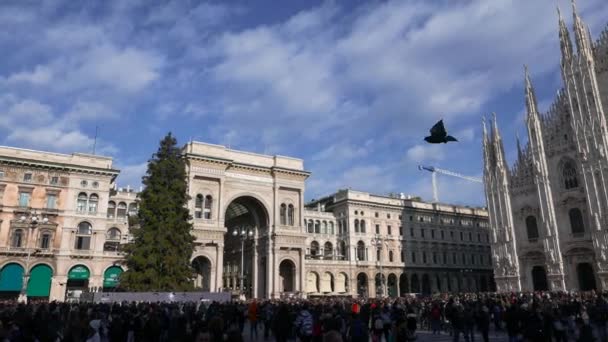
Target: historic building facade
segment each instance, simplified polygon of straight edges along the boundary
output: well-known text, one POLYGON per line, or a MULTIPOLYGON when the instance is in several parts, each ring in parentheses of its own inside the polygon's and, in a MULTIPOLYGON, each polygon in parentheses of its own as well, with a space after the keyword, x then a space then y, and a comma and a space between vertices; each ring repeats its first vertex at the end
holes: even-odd
POLYGON ((0 147, 0 297, 42 298, 61 300, 79 295, 83 291, 110 289, 115 287, 122 269, 118 264, 121 259, 117 246, 128 233, 126 221, 127 211, 123 207, 136 210, 135 195, 113 191, 113 182, 119 171, 112 168, 112 159, 105 157, 83 154, 68 155, 5 147, 0 147), (111 211, 116 209, 115 219, 108 219, 111 211), (116 201, 115 209, 108 207, 116 201))
POLYGON ((540 113, 531 80, 526 69, 525 82, 526 122, 529 141, 523 149, 517 141, 518 157, 511 169, 506 162, 502 140, 495 119, 489 135, 484 124, 483 150, 484 154, 484 182, 492 232, 493 264, 498 291, 539 290, 573 290, 608 289, 608 213, 608 132, 606 122, 608 110, 608 30, 604 31, 597 42, 593 42, 588 29, 573 7, 574 24, 573 31, 577 49, 575 54, 568 29, 560 13, 558 22, 561 53, 561 70, 563 86, 547 113, 540 113))
POLYGON ((415 198, 403 196, 381 196, 353 190, 341 190, 325 198, 308 203, 304 212, 304 226, 306 233, 306 285, 302 290, 311 295, 401 296, 407 293, 422 293, 472 291, 488 291, 493 289, 492 270, 489 243, 489 228, 485 209, 464 207, 435 203, 427 203, 415 198))
MULTIPOLYGON (((305 181, 309 176, 301 159, 236 151, 217 145, 192 142, 182 147, 187 166, 189 203, 196 239, 192 262, 196 287, 203 291, 230 291, 250 297, 269 298, 295 294, 309 296, 345 295, 350 296, 393 296, 440 291, 490 290, 492 286, 487 216, 484 209, 428 203, 412 198, 380 196, 346 189, 308 204, 304 202, 305 181)), ((129 218, 137 213, 138 203, 137 193, 131 189, 116 189, 115 179, 120 170, 113 169, 111 158, 84 154, 67 155, 5 147, 0 148, 0 297, 69 300, 78 298, 82 292, 115 290, 122 272, 120 245, 129 242, 129 218)))

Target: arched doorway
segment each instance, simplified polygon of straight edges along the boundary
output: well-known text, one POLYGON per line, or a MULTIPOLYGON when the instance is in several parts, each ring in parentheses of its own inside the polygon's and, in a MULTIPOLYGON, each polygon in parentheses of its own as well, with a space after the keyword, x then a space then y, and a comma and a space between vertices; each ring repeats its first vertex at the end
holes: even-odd
POLYGON ((388 288, 388 296, 393 298, 398 296, 397 281, 397 277, 396 275, 391 273, 388 277, 387 290, 388 288))
POLYGON ((49 299, 51 286, 51 281, 53 273, 52 269, 48 265, 40 264, 33 267, 30 271, 30 276, 28 281, 26 294, 29 300, 31 298, 49 299))
POLYGON ((359 273, 357 276, 357 294, 361 297, 366 297, 369 295, 368 292, 368 278, 366 274, 364 273, 359 273))
POLYGON ((318 293, 319 291, 319 275, 315 272, 309 272, 307 276, 307 292, 310 293, 318 293))
POLYGON ((431 288, 430 279, 428 274, 424 274, 422 277, 422 293, 425 294, 430 294, 431 292, 431 288))
POLYGON ((295 292, 295 267, 294 263, 290 260, 283 260, 280 264, 279 269, 280 285, 279 292, 295 292))
POLYGON ((103 292, 115 291, 118 286, 119 286, 120 276, 123 272, 122 268, 118 266, 111 266, 105 270, 104 274, 103 283, 103 292))
POLYGON ((322 274, 321 283, 321 292, 324 293, 330 293, 334 291, 334 282, 333 275, 329 272, 325 272, 322 274))
POLYGON ((596 290, 596 284, 595 277, 592 265, 589 263, 579 263, 577 266, 577 272, 579 284, 579 290, 583 291, 587 291, 596 290))
POLYGON ((211 272, 212 268, 211 265, 211 261, 207 257, 203 256, 198 256, 193 259, 192 264, 194 271, 195 278, 194 281, 194 287, 202 291, 211 291, 211 272))
POLYGON ((0 271, 0 298, 5 299, 17 299, 22 289, 23 285, 23 281, 24 271, 23 267, 19 264, 15 263, 9 263, 3 267, 0 271))
POLYGON ((335 292, 340 293, 346 293, 348 290, 348 279, 346 274, 344 273, 338 273, 336 277, 336 283, 335 292))
POLYGON ((224 240, 224 267, 227 271, 225 283, 232 284, 229 289, 250 298, 254 297, 259 298, 268 296, 270 291, 269 284, 271 280, 267 279, 268 269, 273 266, 268 264, 268 248, 270 237, 268 230, 269 220, 268 212, 264 205, 256 198, 249 196, 243 196, 232 200, 227 207, 224 215, 226 232, 224 240))
POLYGON ((419 280, 417 274, 413 274, 411 278, 411 292, 414 293, 420 293, 420 285, 419 280))
POLYGON ((401 296, 406 296, 404 295, 410 292, 410 289, 408 279, 406 274, 404 272, 400 277, 399 281, 399 285, 400 291, 401 296))
POLYGON ((386 287, 386 276, 383 274, 377 273, 375 277, 375 281, 376 295, 377 297, 381 297, 385 296, 386 293, 384 288, 386 287))
POLYGON ((76 265, 71 268, 68 272, 68 277, 66 289, 66 301, 78 301, 82 293, 88 291, 89 280, 90 276, 90 271, 88 267, 83 265, 76 265))
POLYGON ((548 289, 548 284, 546 272, 544 267, 542 266, 534 266, 532 269, 532 275, 533 287, 534 291, 547 291, 548 289))

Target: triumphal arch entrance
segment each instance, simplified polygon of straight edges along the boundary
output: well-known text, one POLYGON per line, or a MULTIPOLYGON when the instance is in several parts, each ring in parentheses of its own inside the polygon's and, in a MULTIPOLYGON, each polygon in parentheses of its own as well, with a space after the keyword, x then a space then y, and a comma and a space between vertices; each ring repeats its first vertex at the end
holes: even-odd
POLYGON ((190 198, 189 205, 193 220, 196 248, 192 258, 192 265, 196 274, 195 286, 205 291, 231 291, 236 294, 243 294, 250 298, 276 298, 287 292, 299 292, 304 290, 305 284, 304 262, 305 256, 305 231, 303 227, 304 191, 304 182, 310 173, 304 170, 303 160, 288 157, 264 155, 232 150, 222 146, 190 141, 184 148, 183 152, 186 159, 190 198))

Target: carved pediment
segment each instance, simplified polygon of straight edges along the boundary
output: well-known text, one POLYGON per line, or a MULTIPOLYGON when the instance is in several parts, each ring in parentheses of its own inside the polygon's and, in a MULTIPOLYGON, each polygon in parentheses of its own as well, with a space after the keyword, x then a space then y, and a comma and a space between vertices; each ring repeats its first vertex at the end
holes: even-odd
POLYGON ((518 215, 519 215, 521 219, 527 218, 526 217, 531 215, 536 217, 537 215, 538 217, 539 209, 534 207, 533 207, 529 205, 525 205, 518 211, 518 215))
POLYGON ((567 206, 576 206, 587 203, 585 202, 587 201, 583 198, 579 198, 572 196, 568 196, 559 203, 563 206, 569 207, 567 206))

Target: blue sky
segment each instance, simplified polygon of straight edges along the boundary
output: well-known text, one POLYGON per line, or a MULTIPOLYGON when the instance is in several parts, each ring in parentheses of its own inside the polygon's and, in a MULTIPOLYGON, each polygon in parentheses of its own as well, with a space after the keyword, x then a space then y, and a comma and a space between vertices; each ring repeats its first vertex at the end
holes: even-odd
MULTIPOLYGON (((570 24, 572 20, 569 0, 307 1, 272 1, 47 1, 40 3, 10 0, 0 4, 0 144, 61 152, 91 152, 96 126, 100 126, 96 152, 112 156, 122 172, 118 185, 138 185, 147 161, 165 132, 172 131, 181 144, 193 139, 255 152, 301 157, 312 175, 307 182, 307 200, 347 187, 383 194, 396 191, 431 198, 430 175, 417 170, 417 164, 427 164, 474 176, 481 176, 481 115, 497 112, 509 158, 513 160, 516 131, 524 136, 523 64, 528 64, 542 108, 547 108, 560 85, 556 1, 570 24), (448 131, 460 139, 460 143, 437 146, 426 145, 422 140, 430 126, 443 117, 448 131)), ((484 202, 482 186, 452 178, 440 177, 440 200, 481 206, 484 202)), ((608 3, 604 0, 579 0, 578 10, 596 38, 608 23, 608 3)))

